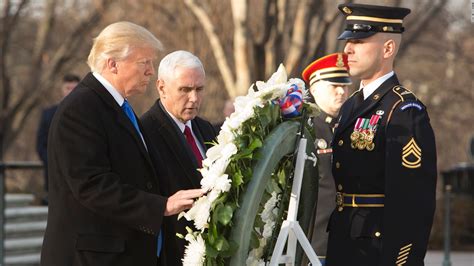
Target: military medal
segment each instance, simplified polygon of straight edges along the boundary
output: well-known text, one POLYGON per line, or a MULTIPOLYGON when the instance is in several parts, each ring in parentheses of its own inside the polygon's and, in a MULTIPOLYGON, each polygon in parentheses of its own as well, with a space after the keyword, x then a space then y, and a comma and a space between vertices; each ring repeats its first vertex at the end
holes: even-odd
POLYGON ((383 114, 383 110, 378 110, 376 113, 376 115, 372 115, 372 116, 370 119, 368 129, 368 133, 366 139, 367 142, 365 148, 368 151, 373 151, 375 147, 375 143, 373 143, 374 137, 375 137, 375 133, 377 129, 378 122, 380 121, 381 115, 378 114, 383 114))
POLYGON ((317 142, 317 147, 320 149, 326 149, 327 147, 327 142, 323 139, 318 139, 317 142))
POLYGON ((371 142, 367 144, 366 149, 369 151, 373 151, 375 147, 375 144, 372 142, 371 142))
POLYGON ((354 130, 351 134, 350 136, 351 142, 351 147, 354 149, 358 148, 357 147, 357 143, 358 143, 360 139, 364 137, 362 132, 361 131, 361 127, 363 122, 363 118, 357 118, 354 128, 354 130))
POLYGON ((366 142, 362 140, 360 140, 356 145, 359 150, 364 150, 366 146, 366 142))

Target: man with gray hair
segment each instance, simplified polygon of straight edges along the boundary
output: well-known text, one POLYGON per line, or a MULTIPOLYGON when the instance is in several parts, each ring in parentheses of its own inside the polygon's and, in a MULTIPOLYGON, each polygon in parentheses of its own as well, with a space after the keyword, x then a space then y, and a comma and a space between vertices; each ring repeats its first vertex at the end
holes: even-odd
MULTIPOLYGON (((205 153, 211 142, 215 140, 216 134, 213 125, 197 116, 203 96, 205 83, 205 72, 201 62, 195 55, 186 51, 176 51, 167 55, 161 60, 158 71, 158 79, 156 83, 156 87, 160 97, 152 107, 141 118, 145 132, 151 137, 150 149, 166 155, 163 159, 168 170, 167 174, 159 176, 159 181, 165 196, 173 194, 177 191, 185 189, 195 189, 200 187, 201 174, 196 170, 201 167, 201 162, 205 157, 205 153)), ((165 244, 163 252, 167 260, 167 265, 180 265, 184 252, 186 240, 177 238, 176 233, 186 235, 186 225, 192 228, 192 224, 182 219, 178 221, 176 216, 165 217, 164 232, 164 240, 165 244)), ((153 163, 161 169, 160 160, 153 163)))
POLYGON ((163 173, 163 169, 154 169, 152 162, 162 159, 159 154, 150 153, 150 142, 128 102, 129 97, 144 92, 154 72, 153 62, 162 45, 151 33, 142 27, 128 22, 117 22, 106 27, 95 39, 88 60, 91 71, 61 103, 53 119, 49 135, 48 157, 49 161, 49 209, 47 226, 41 256, 41 265, 156 265, 165 259, 160 252, 163 217, 177 214, 191 206, 194 198, 202 195, 201 189, 180 191, 167 198, 159 194, 161 187, 157 177, 163 173))

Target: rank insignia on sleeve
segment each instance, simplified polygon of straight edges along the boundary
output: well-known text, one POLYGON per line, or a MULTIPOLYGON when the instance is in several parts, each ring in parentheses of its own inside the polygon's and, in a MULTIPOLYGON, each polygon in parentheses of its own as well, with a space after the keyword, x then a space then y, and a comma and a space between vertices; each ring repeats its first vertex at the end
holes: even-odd
POLYGON ((422 152, 418 145, 416 143, 413 137, 411 140, 403 147, 402 156, 402 165, 407 168, 419 168, 421 165, 421 160, 422 152))
POLYGON ((398 254, 397 260, 396 262, 396 266, 405 264, 408 258, 408 256, 410 252, 412 245, 412 243, 401 248, 398 254))

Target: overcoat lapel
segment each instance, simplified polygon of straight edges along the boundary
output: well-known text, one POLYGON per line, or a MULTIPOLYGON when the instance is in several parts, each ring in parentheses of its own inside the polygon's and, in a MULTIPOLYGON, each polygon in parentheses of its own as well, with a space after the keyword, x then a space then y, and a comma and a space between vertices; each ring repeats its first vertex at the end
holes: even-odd
MULTIPOLYGON (((138 146, 140 151, 151 167, 153 165, 150 158, 148 151, 147 151, 139 134, 134 127, 130 120, 126 115, 110 93, 106 89, 90 72, 84 79, 83 81, 87 86, 95 91, 107 105, 114 110, 116 115, 116 119, 119 125, 123 127, 133 138, 138 146)), ((141 132, 144 132, 140 124, 139 118, 135 116, 139 124, 141 132)))
MULTIPOLYGON (((151 136, 154 137, 158 137, 164 139, 171 152, 175 162, 179 163, 181 167, 186 173, 186 177, 194 187, 200 187, 200 177, 197 171, 192 171, 189 169, 197 169, 198 167, 196 159, 190 148, 188 146, 183 133, 181 133, 178 127, 163 109, 159 101, 153 106, 154 110, 152 114, 156 121, 155 133, 159 136, 151 136)), ((194 132, 197 136, 197 131, 194 132)))

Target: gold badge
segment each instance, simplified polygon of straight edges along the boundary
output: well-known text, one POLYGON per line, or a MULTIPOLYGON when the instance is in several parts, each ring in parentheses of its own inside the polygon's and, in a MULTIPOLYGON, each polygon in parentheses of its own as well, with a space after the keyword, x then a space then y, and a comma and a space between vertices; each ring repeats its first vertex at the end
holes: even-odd
POLYGON ((357 141, 355 140, 359 139, 360 134, 359 133, 358 131, 355 131, 351 133, 350 137, 351 141, 357 141))
POLYGON ((342 11, 347 14, 351 14, 352 12, 352 10, 346 6, 347 7, 343 7, 342 11))
POLYGON ((380 96, 379 94, 375 94, 373 97, 373 100, 377 100, 381 97, 380 96))
POLYGON ((375 147, 375 144, 373 142, 369 142, 371 143, 368 143, 366 147, 367 151, 373 151, 375 147))
POLYGON ((326 149, 327 147, 327 142, 323 139, 317 139, 317 147, 320 149, 326 149))
POLYGON ((366 142, 362 140, 358 140, 360 141, 356 143, 356 147, 360 150, 364 150, 365 149, 367 144, 366 143, 366 142))
POLYGON ((402 154, 402 165, 407 168, 419 168, 421 165, 421 160, 422 152, 418 145, 416 143, 413 137, 411 140, 403 147, 402 154))
POLYGON ((344 67, 343 57, 341 53, 338 53, 337 58, 336 67, 344 67))

